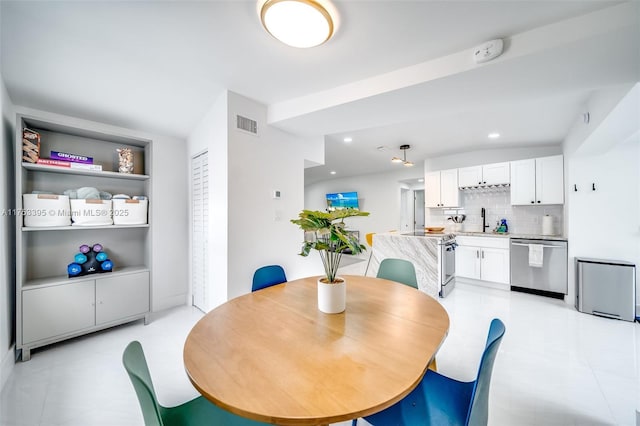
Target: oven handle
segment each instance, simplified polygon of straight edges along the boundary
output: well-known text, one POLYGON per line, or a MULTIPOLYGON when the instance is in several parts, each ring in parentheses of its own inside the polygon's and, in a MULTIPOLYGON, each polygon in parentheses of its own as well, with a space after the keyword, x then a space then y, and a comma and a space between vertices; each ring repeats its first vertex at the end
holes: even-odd
POLYGON ((511 243, 512 245, 517 246, 522 246, 527 247, 530 245, 540 245, 544 248, 563 248, 563 246, 548 245, 542 244, 531 244, 515 243, 511 243))

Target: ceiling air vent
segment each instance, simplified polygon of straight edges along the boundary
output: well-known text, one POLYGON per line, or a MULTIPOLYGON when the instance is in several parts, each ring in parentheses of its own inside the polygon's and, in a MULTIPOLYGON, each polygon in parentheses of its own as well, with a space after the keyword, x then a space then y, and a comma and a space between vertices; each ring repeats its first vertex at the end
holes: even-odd
POLYGON ((247 132, 254 135, 258 135, 257 121, 238 115, 237 116, 237 129, 247 132))

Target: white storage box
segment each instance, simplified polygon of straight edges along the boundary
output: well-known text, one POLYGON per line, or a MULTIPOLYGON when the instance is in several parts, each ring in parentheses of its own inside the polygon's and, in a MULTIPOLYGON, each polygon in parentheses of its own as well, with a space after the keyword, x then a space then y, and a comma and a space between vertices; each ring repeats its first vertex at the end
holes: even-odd
POLYGON ((23 194, 23 210, 21 213, 24 217, 24 227, 45 227, 68 226, 71 224, 71 217, 69 200, 68 196, 48 194, 23 194))
POLYGON ((98 226, 111 225, 113 224, 112 213, 112 204, 111 200, 90 199, 70 199, 71 209, 71 215, 73 226, 98 226))
POLYGON ((116 225, 136 225, 147 224, 148 200, 126 199, 113 199, 113 223, 116 225))

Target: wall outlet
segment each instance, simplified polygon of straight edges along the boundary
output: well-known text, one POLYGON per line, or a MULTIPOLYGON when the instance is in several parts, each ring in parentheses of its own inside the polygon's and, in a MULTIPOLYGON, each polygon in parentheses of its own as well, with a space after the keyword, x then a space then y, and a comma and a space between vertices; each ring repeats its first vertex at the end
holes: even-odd
POLYGON ((281 192, 278 190, 274 190, 272 194, 273 199, 280 199, 281 197, 281 192))

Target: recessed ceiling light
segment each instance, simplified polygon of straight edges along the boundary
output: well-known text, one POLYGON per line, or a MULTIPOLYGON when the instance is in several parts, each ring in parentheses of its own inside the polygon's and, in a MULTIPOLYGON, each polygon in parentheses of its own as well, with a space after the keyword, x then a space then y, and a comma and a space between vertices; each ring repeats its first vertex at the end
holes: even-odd
POLYGON ((500 134, 496 132, 493 132, 488 134, 488 138, 492 139, 496 139, 500 137, 500 134))
POLYGON ((267 0, 263 5, 260 12, 262 24, 269 33, 280 41, 292 47, 303 48, 315 47, 325 42, 332 36, 334 29, 333 19, 325 7, 315 0, 267 0))
POLYGON ((351 137, 346 137, 342 140, 346 143, 349 143, 353 141, 353 138, 351 137))
POLYGON ((335 175, 336 173, 336 171, 330 171, 331 176, 332 175, 335 175))

